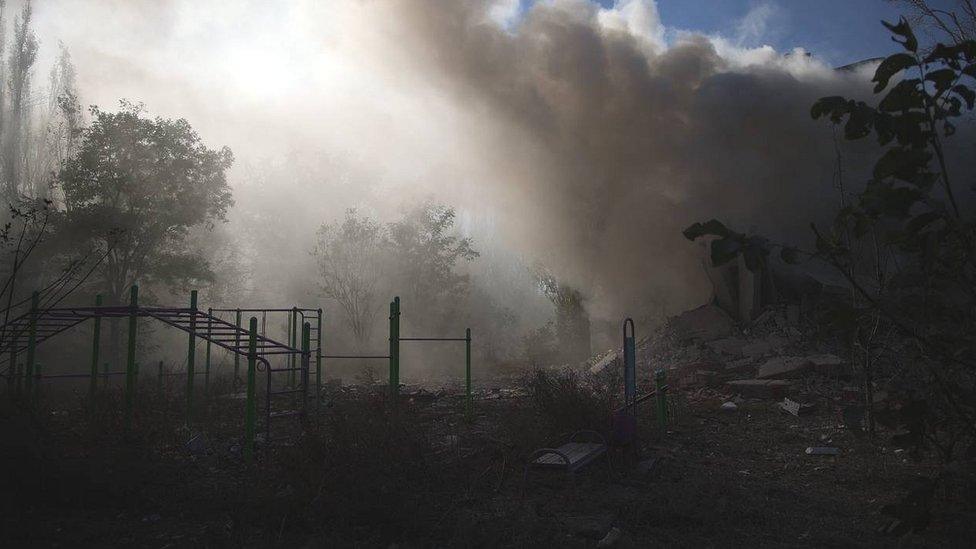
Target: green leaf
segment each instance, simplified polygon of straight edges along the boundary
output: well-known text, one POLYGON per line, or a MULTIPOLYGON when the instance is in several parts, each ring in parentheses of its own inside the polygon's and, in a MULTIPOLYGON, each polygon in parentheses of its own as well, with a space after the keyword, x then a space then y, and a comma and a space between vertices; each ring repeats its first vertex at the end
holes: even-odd
POLYGON ((872 81, 877 83, 874 89, 875 94, 886 88, 891 77, 900 72, 915 65, 917 60, 912 56, 906 53, 898 53, 885 58, 877 68, 872 81))
POLYGON ((926 80, 934 83, 937 90, 940 93, 948 89, 957 76, 956 72, 950 68, 943 68, 931 72, 926 75, 926 80))
POLYGON ((693 241, 702 236, 708 235, 712 235, 725 238, 733 234, 727 227, 716 219, 713 219, 703 224, 699 222, 694 223, 683 231, 683 235, 689 240, 693 241))
POLYGON ((972 110, 976 101, 976 92, 964 85, 960 84, 952 87, 952 91, 961 97, 962 97, 966 104, 968 109, 972 110))
POLYGON ((838 123, 849 110, 853 102, 846 99, 840 96, 829 96, 818 99, 811 107, 811 118, 818 119, 828 114, 834 123, 838 123))
POLYGON ((891 112, 902 111, 912 109, 919 109, 923 107, 923 96, 918 90, 918 86, 921 81, 916 78, 903 80, 894 86, 881 101, 878 106, 879 110, 886 112, 891 112))
POLYGON ((883 156, 876 163, 873 170, 873 177, 878 180, 890 177, 895 177, 901 180, 914 184, 920 172, 926 168, 931 157, 931 153, 926 149, 894 147, 887 150, 883 156))
POLYGON ((863 102, 859 102, 850 109, 847 122, 844 128, 845 138, 849 140, 854 140, 862 138, 870 134, 871 130, 876 119, 877 112, 863 102))
POLYGON ((893 25, 882 20, 882 24, 894 34, 903 38, 903 40, 899 40, 893 36, 892 40, 902 45, 906 50, 914 53, 917 52, 918 44, 917 40, 906 19, 902 17, 897 25, 893 25))

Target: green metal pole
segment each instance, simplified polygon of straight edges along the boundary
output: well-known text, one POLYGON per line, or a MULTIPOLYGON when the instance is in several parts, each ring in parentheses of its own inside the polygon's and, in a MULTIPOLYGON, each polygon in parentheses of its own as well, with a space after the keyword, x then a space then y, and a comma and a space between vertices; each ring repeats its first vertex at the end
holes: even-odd
POLYGON ((29 326, 28 342, 26 363, 24 377, 26 392, 26 397, 30 398, 32 391, 34 365, 36 346, 36 327, 39 304, 39 295, 36 291, 32 293, 29 326))
POLYGON ((396 391, 399 392, 400 378, 400 342, 399 338, 400 318, 400 299, 397 295, 394 300, 395 308, 394 339, 395 373, 396 391))
POLYGON ((125 410, 125 430, 131 430, 131 417, 134 403, 135 381, 135 370, 137 323, 138 293, 138 285, 133 285, 130 289, 130 306, 126 371, 125 410))
POLYGON ((471 415, 472 397, 471 361, 471 332, 470 328, 466 328, 465 337, 465 349, 466 363, 465 367, 466 385, 466 414, 470 420, 471 415))
POLYGON ((35 402, 39 402, 41 391, 41 379, 42 381, 41 364, 35 364, 35 377, 34 392, 33 397, 35 402))
MULTIPOLYGON (((90 392, 90 397, 94 398, 97 388, 98 364, 100 348, 100 337, 101 317, 96 315, 93 320, 94 324, 93 329, 92 358, 91 367, 90 392)), ((98 294, 95 298, 95 306, 98 307, 102 305, 102 295, 98 294)))
MULTIPOLYGON (((298 347, 298 319, 297 308, 293 307, 291 315, 291 324, 290 345, 293 349, 298 347)), ((295 383, 295 379, 296 357, 294 353, 289 355, 290 371, 288 372, 290 385, 294 389, 295 383)))
POLYGON ((8 379, 8 383, 11 387, 11 390, 16 390, 19 382, 17 362, 16 341, 10 343, 11 347, 9 357, 10 371, 11 375, 8 379))
POLYGON ((301 376, 303 412, 307 413, 307 400, 310 362, 310 323, 304 322, 302 332, 302 369, 301 376))
POLYGON ((188 336, 187 374, 186 389, 186 424, 190 425, 192 418, 193 394, 194 386, 195 364, 195 341, 196 315, 198 295, 197 290, 192 290, 190 301, 191 316, 190 323, 190 332, 188 336))
MULTIPOLYGON (((241 338, 240 334, 242 326, 242 314, 240 310, 236 310, 236 318, 235 323, 236 327, 235 336, 235 349, 240 349, 241 345, 241 338)), ((239 370, 240 370, 240 353, 234 353, 234 388, 238 387, 238 381, 240 378, 239 370)))
POLYGON ((391 301, 390 304, 389 327, 389 386, 391 394, 391 397, 395 397, 397 393, 396 387, 395 366, 395 332, 394 328, 395 318, 395 303, 391 301))
POLYGON ((210 341, 212 330, 212 308, 208 308, 207 333, 207 338, 205 352, 205 395, 209 393, 209 388, 211 365, 211 341, 210 341))
POLYGON ((253 462, 256 412, 256 365, 257 317, 251 317, 249 324, 248 359, 245 420, 245 438, 243 451, 245 463, 249 464, 253 462))
POLYGON ((662 433, 666 431, 667 415, 665 372, 663 369, 659 369, 655 373, 656 398, 658 423, 662 433))
POLYGON ((322 328, 322 309, 318 309, 317 329, 316 334, 317 338, 316 345, 316 408, 320 407, 321 402, 322 380, 322 343, 323 339, 322 328))

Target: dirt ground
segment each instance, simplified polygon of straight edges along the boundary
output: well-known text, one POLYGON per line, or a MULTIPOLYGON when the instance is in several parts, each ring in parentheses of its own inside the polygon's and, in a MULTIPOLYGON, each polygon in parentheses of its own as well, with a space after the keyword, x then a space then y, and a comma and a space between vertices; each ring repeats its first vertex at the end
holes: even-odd
POLYGON ((193 432, 182 426, 182 402, 178 393, 155 394, 147 388, 130 435, 122 436, 119 394, 101 395, 93 409, 77 394, 47 393, 33 414, 5 397, 0 409, 0 469, 3 480, 2 547, 228 547, 232 546, 331 547, 555 546, 566 547, 728 547, 971 546, 973 508, 958 491, 940 491, 928 529, 899 538, 883 536, 877 530, 889 522, 880 508, 898 501, 915 479, 937 474, 933 465, 841 427, 829 400, 822 400, 812 413, 795 418, 768 401, 743 401, 735 411, 721 411, 722 395, 698 392, 684 395, 677 417, 664 435, 657 429, 651 404, 640 408, 640 442, 636 448, 617 449, 573 478, 554 472, 534 471, 523 481, 525 458, 533 449, 556 443, 571 426, 603 421, 585 410, 593 401, 560 401, 554 418, 521 388, 480 392, 469 423, 459 394, 409 390, 395 407, 381 391, 348 386, 324 399, 321 410, 310 417, 302 435, 259 447, 255 466, 245 468, 240 453, 240 400, 212 397, 195 414, 201 418, 193 432), (837 456, 806 455, 811 445, 840 448, 837 456), (197 431, 204 435, 187 444, 197 431))

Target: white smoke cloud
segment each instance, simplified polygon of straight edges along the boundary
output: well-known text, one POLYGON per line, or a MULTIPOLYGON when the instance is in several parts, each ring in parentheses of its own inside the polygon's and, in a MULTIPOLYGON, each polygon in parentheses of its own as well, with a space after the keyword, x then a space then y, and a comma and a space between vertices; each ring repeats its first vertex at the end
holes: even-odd
POLYGON ((591 0, 451 0, 244 2, 67 0, 37 5, 38 31, 48 52, 56 38, 64 41, 77 61, 84 100, 110 107, 121 97, 144 101, 154 114, 186 117, 211 145, 229 144, 241 161, 289 152, 334 168, 335 180, 360 182, 354 186, 324 180, 318 193, 295 198, 313 228, 325 213, 362 203, 387 212, 412 196, 436 196, 497 227, 497 242, 544 261, 560 276, 583 289, 597 315, 619 317, 653 296, 675 309, 705 298, 708 283, 699 270, 699 249, 683 240, 679 230, 693 221, 718 215, 769 232, 797 234, 818 211, 797 215, 829 195, 833 157, 829 129, 808 119, 809 104, 822 94, 866 94, 865 73, 840 74, 800 49, 786 55, 760 43, 776 11, 762 3, 741 22, 737 36, 729 38, 667 28, 652 0, 620 0, 608 9, 591 0))

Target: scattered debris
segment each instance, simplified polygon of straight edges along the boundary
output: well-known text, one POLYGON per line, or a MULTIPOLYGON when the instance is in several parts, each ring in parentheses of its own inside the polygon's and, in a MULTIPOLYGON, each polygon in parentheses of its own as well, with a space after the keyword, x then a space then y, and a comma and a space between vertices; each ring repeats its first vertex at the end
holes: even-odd
POLYGON ((193 456, 201 456, 206 454, 207 448, 206 440, 202 434, 197 434, 190 438, 185 445, 186 450, 193 456))
POLYGON ((730 401, 726 401, 721 405, 720 409, 724 411, 735 411, 739 408, 738 407, 735 402, 730 401))
POLYGON ((792 383, 786 380, 745 379, 726 382, 726 386, 730 389, 746 397, 775 399, 782 398, 791 389, 792 383))
POLYGON ((621 529, 617 527, 614 527, 598 542, 597 547, 601 548, 614 547, 620 542, 623 534, 621 529))
POLYGON ((835 455, 839 455, 840 451, 839 448, 833 447, 809 447, 805 450, 807 455, 827 455, 831 456, 835 455))
POLYGON ((615 364, 617 361, 617 352, 614 350, 608 350, 605 354, 598 358, 594 364, 590 368, 590 372, 595 374, 601 372, 611 365, 615 364))
POLYGON ((795 416, 798 416, 812 411, 815 407, 813 404, 803 403, 788 398, 784 398, 783 401, 778 404, 783 411, 795 416))
POLYGON ((671 320, 671 326, 677 338, 681 341, 697 340, 702 341, 711 341, 730 336, 735 328, 734 322, 725 311, 715 305, 707 304, 679 315, 671 320))
POLYGON ((846 374, 845 370, 846 362, 841 358, 832 354, 821 354, 805 357, 810 363, 813 370, 817 373, 822 375, 839 376, 846 374))
POLYGON ((813 365, 806 357, 786 356, 781 356, 770 359, 760 366, 756 377, 759 379, 794 379, 802 376, 813 365))

